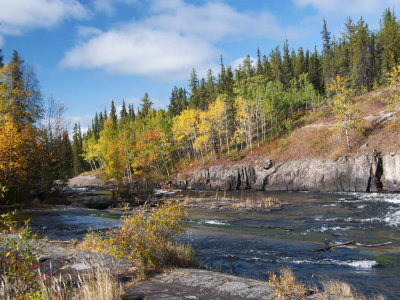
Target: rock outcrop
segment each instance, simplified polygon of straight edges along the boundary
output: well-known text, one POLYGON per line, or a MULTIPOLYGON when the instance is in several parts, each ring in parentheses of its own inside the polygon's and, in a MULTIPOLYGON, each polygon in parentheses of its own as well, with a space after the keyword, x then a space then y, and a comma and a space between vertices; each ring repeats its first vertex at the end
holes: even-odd
POLYGON ((396 192, 400 191, 400 154, 393 153, 381 156, 375 149, 371 154, 354 157, 342 157, 336 161, 328 159, 306 159, 275 163, 269 159, 260 165, 253 166, 249 164, 219 165, 204 168, 190 174, 178 174, 177 187, 191 189, 218 190, 233 190, 248 189, 272 191, 309 191, 332 192, 342 191, 347 192, 375 192, 379 191, 396 192))

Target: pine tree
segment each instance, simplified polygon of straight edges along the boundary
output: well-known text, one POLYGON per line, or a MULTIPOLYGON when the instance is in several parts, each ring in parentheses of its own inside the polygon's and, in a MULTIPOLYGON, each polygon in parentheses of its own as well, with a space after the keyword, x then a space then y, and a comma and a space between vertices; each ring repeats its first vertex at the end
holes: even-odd
POLYGON ((3 59, 4 58, 2 54, 2 49, 0 49, 0 68, 2 68, 4 66, 3 59))
POLYGON ((289 53, 288 42, 287 40, 286 40, 283 47, 283 52, 282 71, 282 82, 285 88, 288 88, 293 77, 292 61, 289 53))

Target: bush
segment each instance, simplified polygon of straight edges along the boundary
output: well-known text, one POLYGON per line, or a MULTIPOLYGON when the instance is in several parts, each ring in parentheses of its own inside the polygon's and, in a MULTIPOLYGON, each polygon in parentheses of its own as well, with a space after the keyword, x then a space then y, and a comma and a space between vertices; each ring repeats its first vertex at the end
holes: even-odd
POLYGON ((36 280, 36 271, 38 264, 37 254, 36 248, 32 245, 32 241, 36 239, 36 236, 32 234, 29 224, 29 220, 25 222, 25 226, 17 231, 17 223, 14 219, 15 211, 0 215, 0 222, 5 228, 3 231, 3 235, 0 235, 0 270, 1 274, 0 283, 0 295, 8 293, 18 298, 23 298, 27 295, 33 295, 38 287, 36 280), (9 234, 18 232, 18 235, 9 235, 9 234))
POLYGON ((111 249, 111 254, 118 258, 126 257, 134 262, 142 272, 156 271, 168 266, 172 266, 186 264, 193 262, 193 250, 187 246, 176 246, 173 242, 173 237, 183 232, 184 228, 184 224, 187 214, 180 204, 176 203, 170 203, 164 205, 149 212, 142 210, 136 211, 131 215, 122 217, 122 223, 118 229, 113 229, 107 232, 105 242, 111 249))

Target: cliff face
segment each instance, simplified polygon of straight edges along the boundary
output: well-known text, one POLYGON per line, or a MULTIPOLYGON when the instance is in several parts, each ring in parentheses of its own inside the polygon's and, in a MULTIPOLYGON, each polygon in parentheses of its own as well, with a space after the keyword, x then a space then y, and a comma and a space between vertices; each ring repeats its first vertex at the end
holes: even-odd
POLYGON ((175 183, 177 187, 191 189, 222 190, 230 190, 249 189, 271 191, 307 191, 334 192, 342 191, 349 192, 355 191, 360 192, 375 192, 379 191, 400 192, 400 154, 392 153, 383 155, 375 150, 367 155, 361 155, 353 158, 343 157, 336 161, 317 159, 307 159, 288 161, 278 163, 268 160, 261 165, 253 166, 249 164, 219 165, 201 169, 189 174, 179 174, 175 183))

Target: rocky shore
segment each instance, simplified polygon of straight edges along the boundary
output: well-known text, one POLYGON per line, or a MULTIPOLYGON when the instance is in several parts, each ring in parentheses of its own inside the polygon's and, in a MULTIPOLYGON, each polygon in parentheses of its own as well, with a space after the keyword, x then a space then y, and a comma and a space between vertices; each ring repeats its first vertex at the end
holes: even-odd
POLYGON ((189 172, 182 172, 177 174, 175 182, 176 188, 210 190, 236 190, 247 189, 271 191, 307 191, 330 192, 400 192, 400 152, 382 153, 375 150, 371 153, 352 157, 346 156, 339 158, 336 162, 330 159, 318 158, 278 162, 267 160, 261 165, 253 165, 246 163, 216 165, 189 172))

